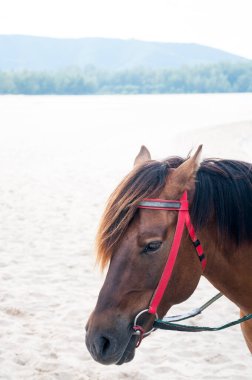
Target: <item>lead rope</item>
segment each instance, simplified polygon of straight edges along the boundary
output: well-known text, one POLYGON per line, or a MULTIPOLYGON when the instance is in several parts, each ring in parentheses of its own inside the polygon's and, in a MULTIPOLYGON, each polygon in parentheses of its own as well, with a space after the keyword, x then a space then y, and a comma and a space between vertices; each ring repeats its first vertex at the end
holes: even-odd
POLYGON ((196 316, 200 314, 204 310, 221 297, 223 294, 219 293, 199 308, 194 309, 190 312, 182 315, 167 317, 160 319, 155 320, 154 324, 154 328, 159 329, 176 331, 189 332, 215 331, 219 331, 244 322, 248 320, 252 319, 252 314, 247 315, 234 321, 228 323, 217 327, 197 326, 193 326, 174 323, 175 322, 188 319, 196 316))
POLYGON ((180 321, 194 317, 202 313, 202 311, 203 311, 213 303, 223 296, 223 294, 222 293, 218 293, 208 301, 200 307, 198 308, 196 308, 187 313, 181 315, 169 316, 165 317, 161 320, 160 319, 156 319, 156 320, 164 322, 165 323, 175 322, 180 321))

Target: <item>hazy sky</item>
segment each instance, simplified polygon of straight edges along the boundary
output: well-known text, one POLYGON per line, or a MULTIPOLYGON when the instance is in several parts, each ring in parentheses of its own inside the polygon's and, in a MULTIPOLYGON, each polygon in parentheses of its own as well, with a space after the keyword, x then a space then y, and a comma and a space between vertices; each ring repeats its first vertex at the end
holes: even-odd
POLYGON ((241 55, 252 59, 252 0, 122 0, 0 0, 0 34, 23 34, 62 37, 110 37, 117 38, 150 40, 172 42, 193 42, 215 47, 241 55))

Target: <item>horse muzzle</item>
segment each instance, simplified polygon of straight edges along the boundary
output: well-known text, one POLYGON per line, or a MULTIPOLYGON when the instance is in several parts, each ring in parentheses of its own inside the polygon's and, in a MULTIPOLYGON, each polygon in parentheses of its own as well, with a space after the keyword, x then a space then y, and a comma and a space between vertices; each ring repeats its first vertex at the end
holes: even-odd
POLYGON ((117 321, 116 325, 111 328, 106 327, 102 329, 100 324, 94 323, 93 319, 88 321, 86 328, 86 345, 90 353, 94 360, 104 365, 115 364, 119 365, 131 361, 134 357, 136 344, 137 340, 137 336, 134 337, 132 327, 126 326, 124 321, 117 321))

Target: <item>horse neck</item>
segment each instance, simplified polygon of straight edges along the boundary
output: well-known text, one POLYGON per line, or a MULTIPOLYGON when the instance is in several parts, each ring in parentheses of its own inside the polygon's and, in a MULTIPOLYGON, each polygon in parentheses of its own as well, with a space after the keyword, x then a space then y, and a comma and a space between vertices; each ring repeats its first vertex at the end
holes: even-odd
POLYGON ((252 313, 252 308, 252 244, 244 244, 239 247, 230 242, 223 245, 218 243, 217 232, 213 226, 209 226, 198 234, 203 246, 207 260, 207 264, 204 275, 214 286, 246 313, 252 313))

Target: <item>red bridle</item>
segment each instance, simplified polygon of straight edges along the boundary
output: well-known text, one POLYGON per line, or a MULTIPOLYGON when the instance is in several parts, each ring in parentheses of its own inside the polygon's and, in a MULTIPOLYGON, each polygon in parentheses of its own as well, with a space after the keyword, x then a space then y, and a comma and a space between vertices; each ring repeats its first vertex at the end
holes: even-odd
MULTIPOLYGON (((179 200, 146 199, 139 203, 138 208, 147 209, 173 211, 178 211, 178 218, 175 232, 171 248, 162 274, 156 289, 151 300, 148 308, 146 311, 150 314, 157 315, 157 310, 170 280, 177 257, 185 225, 187 229, 200 261, 203 272, 206 265, 206 261, 200 241, 198 240, 190 217, 186 190, 179 200)), ((137 318, 142 312, 136 317, 133 328, 136 332, 139 331, 140 338, 147 333, 144 333, 142 327, 136 324, 137 318)))

